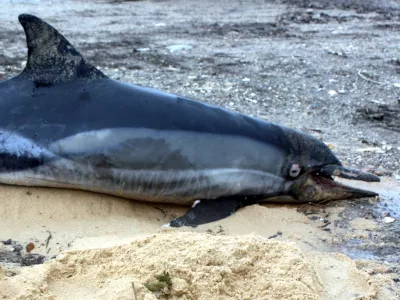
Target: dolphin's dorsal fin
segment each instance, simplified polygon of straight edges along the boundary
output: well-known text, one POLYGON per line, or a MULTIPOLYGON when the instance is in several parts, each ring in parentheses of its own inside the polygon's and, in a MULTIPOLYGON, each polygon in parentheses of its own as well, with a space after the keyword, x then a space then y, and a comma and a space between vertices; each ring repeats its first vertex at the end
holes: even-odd
POLYGON ((93 66, 87 63, 79 52, 69 43, 67 39, 54 28, 39 18, 29 14, 20 14, 19 20, 25 31, 28 50, 28 58, 26 66, 24 70, 21 74, 22 77, 32 80, 39 86, 45 86, 72 81, 78 79, 94 79, 107 78, 107 76, 93 66))

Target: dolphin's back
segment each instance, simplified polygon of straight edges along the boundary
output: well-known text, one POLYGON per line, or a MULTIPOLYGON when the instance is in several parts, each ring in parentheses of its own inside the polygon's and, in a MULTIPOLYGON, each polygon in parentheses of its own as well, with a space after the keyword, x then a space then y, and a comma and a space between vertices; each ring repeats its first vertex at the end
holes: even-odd
POLYGON ((0 84, 0 127, 15 130, 14 126, 27 137, 33 137, 41 143, 51 142, 80 132, 114 128, 141 128, 172 131, 182 131, 220 135, 242 136, 262 142, 266 142, 278 146, 284 146, 285 141, 282 134, 282 128, 272 123, 262 121, 240 114, 193 100, 151 89, 123 83, 109 79, 104 79, 86 82, 81 80, 45 87, 37 87, 31 82, 15 78, 0 84))

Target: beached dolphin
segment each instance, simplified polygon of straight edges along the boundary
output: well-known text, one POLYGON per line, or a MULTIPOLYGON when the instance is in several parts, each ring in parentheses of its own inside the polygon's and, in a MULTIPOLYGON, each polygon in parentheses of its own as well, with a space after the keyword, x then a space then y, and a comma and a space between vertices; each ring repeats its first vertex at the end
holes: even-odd
POLYGON ((375 175, 345 168, 326 145, 310 135, 272 123, 178 96, 113 80, 85 61, 79 52, 55 29, 34 15, 22 14, 18 18, 25 31, 28 49, 28 59, 24 71, 15 77, 0 83, 0 183, 18 185, 69 188, 99 192, 144 201, 192 205, 185 215, 172 221, 171 226, 196 225, 218 220, 234 213, 239 207, 279 198, 274 196, 285 196, 293 202, 313 202, 374 196, 375 193, 348 187, 335 182, 332 176, 368 181, 380 181, 375 175))

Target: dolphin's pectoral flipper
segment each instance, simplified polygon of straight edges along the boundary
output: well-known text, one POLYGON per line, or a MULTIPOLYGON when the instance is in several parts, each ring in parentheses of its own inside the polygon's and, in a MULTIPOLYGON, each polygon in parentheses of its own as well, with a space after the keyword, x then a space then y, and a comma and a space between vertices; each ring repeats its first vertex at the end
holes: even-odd
POLYGON ((239 208, 259 203, 267 197, 278 195, 278 193, 272 193, 268 195, 246 196, 239 196, 221 197, 217 199, 207 200, 196 200, 188 211, 184 215, 173 220, 165 227, 177 227, 188 226, 195 227, 199 225, 217 221, 228 217, 237 211, 239 208))
POLYGON ((228 197, 226 198, 222 198, 210 200, 196 200, 190 209, 182 216, 175 219, 171 221, 169 225, 172 227, 176 227, 189 226, 195 227, 199 225, 220 220, 227 217, 231 215, 238 209, 242 206, 242 199, 235 197, 228 197))

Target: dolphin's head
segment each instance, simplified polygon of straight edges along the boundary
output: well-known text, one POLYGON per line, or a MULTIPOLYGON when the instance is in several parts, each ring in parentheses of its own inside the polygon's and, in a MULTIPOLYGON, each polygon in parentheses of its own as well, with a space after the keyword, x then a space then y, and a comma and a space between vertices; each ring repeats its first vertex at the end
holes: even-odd
POLYGON ((344 167, 327 145, 310 135, 301 133, 297 131, 285 128, 284 131, 290 145, 290 154, 286 162, 281 171, 282 177, 286 178, 288 182, 290 195, 298 201, 303 202, 313 202, 335 200, 377 196, 377 193, 353 188, 340 183, 334 180, 335 176, 348 179, 359 180, 369 182, 379 182, 380 178, 375 175, 344 167))

